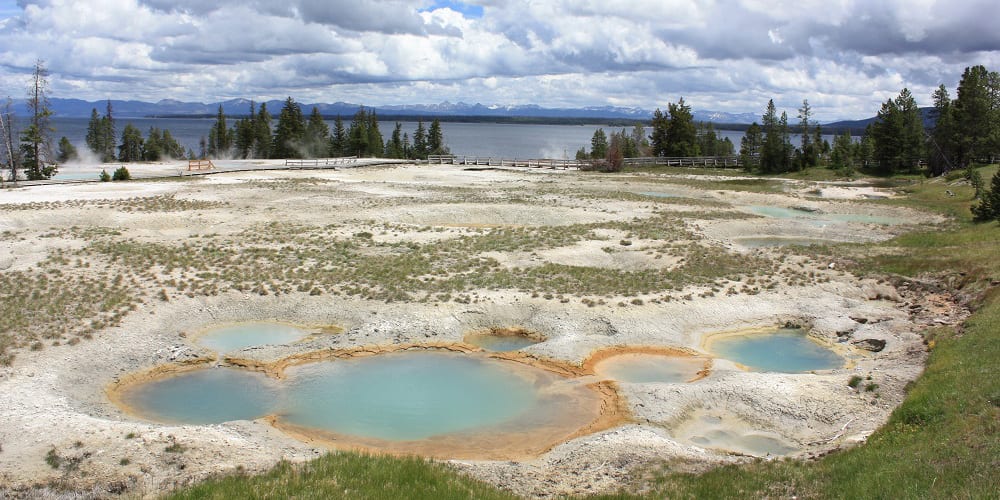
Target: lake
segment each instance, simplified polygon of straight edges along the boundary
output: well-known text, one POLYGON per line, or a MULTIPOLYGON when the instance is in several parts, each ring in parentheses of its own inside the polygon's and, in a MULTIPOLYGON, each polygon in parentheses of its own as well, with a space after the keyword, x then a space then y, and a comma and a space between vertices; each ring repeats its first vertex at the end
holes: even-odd
MULTIPOLYGON (((453 153, 459 155, 503 157, 508 158, 543 158, 564 159, 573 158, 580 147, 590 148, 590 140, 597 128, 602 128, 609 134, 622 128, 603 125, 561 125, 441 122, 441 126, 446 143, 453 153)), ((123 118, 115 121, 119 135, 128 122, 140 129, 145 137, 151 127, 170 130, 172 136, 186 148, 198 152, 201 136, 206 138, 215 118, 123 118)), ((53 118, 52 123, 56 130, 53 134, 54 144, 64 135, 79 149, 83 150, 89 118, 53 118)), ((744 132, 737 131, 716 131, 722 137, 729 137, 737 151, 744 132)), ((380 121, 380 131, 387 140, 391 135, 395 122, 380 121)), ((404 131, 412 137, 418 122, 400 122, 404 131)), ((792 145, 798 145, 801 139, 796 135, 791 135, 792 145)), ((823 135, 824 139, 832 143, 833 135, 823 135)), ((227 123, 231 128, 236 121, 230 118, 227 123)), ((327 121, 328 126, 333 129, 333 122, 327 121)), ((652 130, 647 126, 647 135, 652 130)), ((344 126, 350 125, 347 119, 344 126)))

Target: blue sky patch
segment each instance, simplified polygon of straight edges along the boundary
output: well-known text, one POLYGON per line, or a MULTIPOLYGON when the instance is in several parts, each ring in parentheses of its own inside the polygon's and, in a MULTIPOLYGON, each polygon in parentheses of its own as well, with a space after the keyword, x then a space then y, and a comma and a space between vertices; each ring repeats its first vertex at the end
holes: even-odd
POLYGON ((484 15, 484 10, 482 6, 466 4, 466 3, 460 1, 440 0, 435 0, 432 5, 425 9, 421 9, 424 11, 429 11, 446 7, 461 13, 467 18, 480 18, 484 15))
POLYGON ((17 4, 16 0, 0 0, 0 19, 4 19, 20 13, 23 11, 17 4))

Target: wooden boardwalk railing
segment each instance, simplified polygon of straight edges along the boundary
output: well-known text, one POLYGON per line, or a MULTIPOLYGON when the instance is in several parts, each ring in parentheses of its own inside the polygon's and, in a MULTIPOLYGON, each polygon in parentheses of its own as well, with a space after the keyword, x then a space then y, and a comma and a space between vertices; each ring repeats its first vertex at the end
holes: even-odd
POLYGON ((517 159, 489 157, 447 155, 429 155, 427 162, 433 164, 467 165, 482 166, 515 167, 561 169, 578 168, 589 165, 589 162, 575 160, 555 159, 517 159))
POLYGON ((190 171, 212 169, 216 168, 215 167, 211 160, 204 159, 206 160, 189 160, 187 170, 190 171))
MULTIPOLYGON (((588 167, 592 165, 591 160, 545 159, 513 159, 505 158, 451 155, 429 155, 427 162, 432 164, 468 165, 508 167, 517 167, 562 169, 588 167)), ((652 166, 657 165, 694 167, 698 166, 709 167, 735 168, 741 166, 740 159, 737 155, 729 156, 670 157, 650 157, 624 158, 624 164, 630 166, 652 166)))
POLYGON ((319 168, 332 166, 354 164, 357 160, 357 156, 352 156, 348 157, 329 158, 319 159, 285 159, 285 166, 292 168, 290 169, 301 168, 319 168))
POLYGON ((733 168, 741 166, 740 160, 739 156, 731 155, 733 156, 708 156, 686 157, 651 157, 625 158, 624 163, 629 166, 650 166, 654 165, 677 166, 685 166, 692 167, 697 166, 714 167, 733 168))

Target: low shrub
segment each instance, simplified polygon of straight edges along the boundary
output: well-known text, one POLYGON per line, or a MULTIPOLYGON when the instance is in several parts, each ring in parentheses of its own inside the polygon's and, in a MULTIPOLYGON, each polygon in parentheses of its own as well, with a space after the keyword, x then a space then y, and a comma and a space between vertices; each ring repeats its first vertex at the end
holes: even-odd
POLYGON ((113 172, 112 180, 117 181, 125 181, 130 180, 131 176, 129 170, 125 166, 121 166, 113 172))

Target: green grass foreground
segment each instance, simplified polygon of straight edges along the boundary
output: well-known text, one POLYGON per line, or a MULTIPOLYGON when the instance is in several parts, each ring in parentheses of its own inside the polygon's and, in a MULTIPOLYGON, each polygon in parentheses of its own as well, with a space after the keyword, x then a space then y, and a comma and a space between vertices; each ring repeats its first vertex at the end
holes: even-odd
MULTIPOLYGON (((624 493, 599 498, 901 498, 997 498, 1000 487, 1000 286, 1000 225, 993 223, 973 225, 969 221, 970 192, 952 187, 956 197, 945 195, 946 184, 927 180, 907 187, 908 197, 900 203, 950 213, 959 219, 951 229, 911 233, 874 247, 860 265, 863 272, 893 274, 911 277, 932 276, 968 297, 975 312, 961 328, 940 327, 924 332, 931 351, 925 372, 911 387, 903 404, 893 412, 887 424, 872 435, 866 444, 834 453, 814 462, 782 460, 721 467, 702 474, 673 473, 669 463, 658 465, 644 475, 641 496, 624 493)), ((418 459, 336 453, 299 466, 283 463, 261 476, 233 476, 212 480, 169 497, 178 498, 513 498, 508 494, 455 472, 441 464, 418 459)))
POLYGON ((444 465, 416 457, 393 457, 346 452, 329 454, 299 466, 283 462, 265 474, 257 476, 234 475, 208 481, 170 496, 172 500, 195 499, 273 499, 284 498, 307 499, 332 499, 339 498, 362 499, 502 499, 506 500, 516 498, 491 486, 456 473, 444 465))

